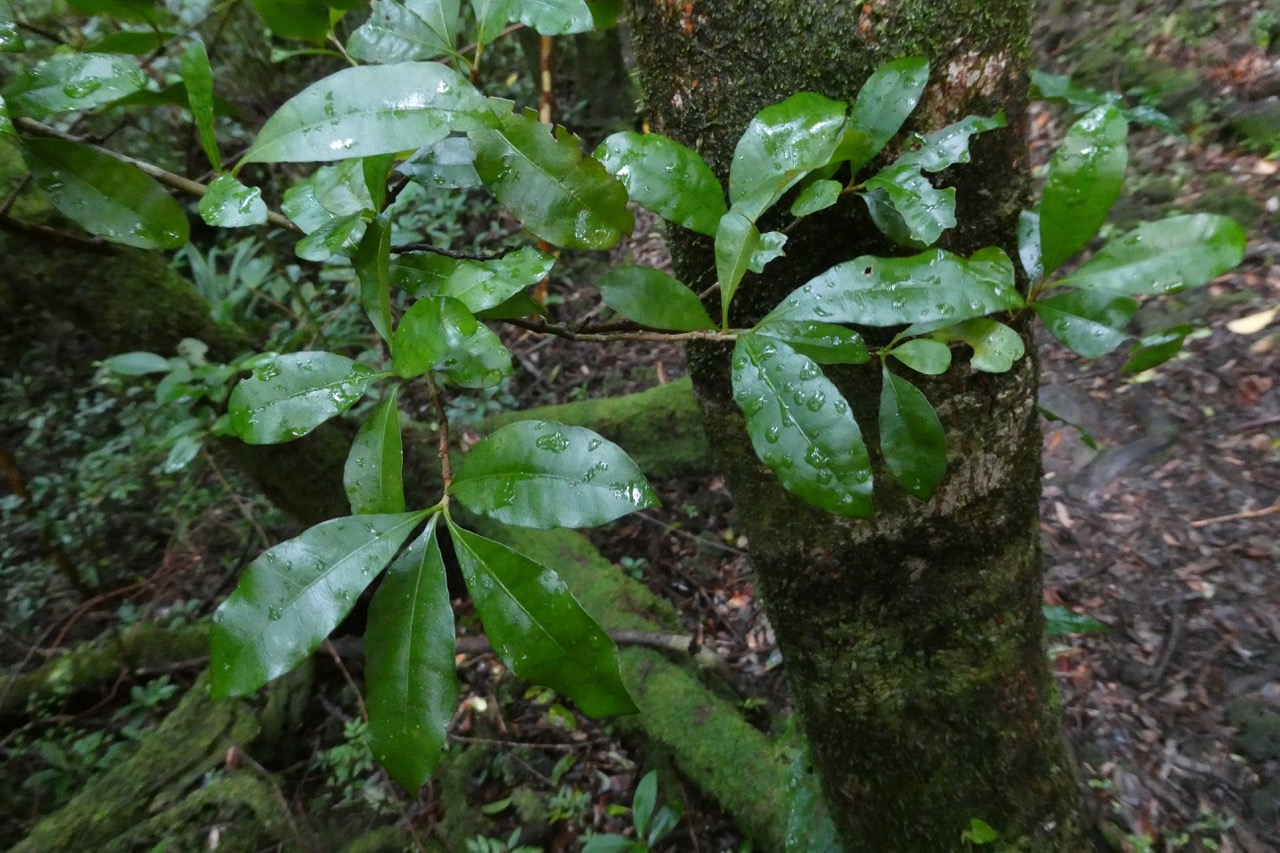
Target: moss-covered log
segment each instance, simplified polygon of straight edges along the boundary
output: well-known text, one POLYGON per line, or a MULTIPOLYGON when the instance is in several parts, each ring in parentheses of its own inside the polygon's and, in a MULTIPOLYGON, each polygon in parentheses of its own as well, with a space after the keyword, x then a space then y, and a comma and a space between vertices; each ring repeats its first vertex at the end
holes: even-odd
MULTIPOLYGON (((831 517, 788 495, 755 457, 730 388, 728 346, 690 347, 689 362, 708 437, 721 458, 750 542, 752 559, 829 802, 848 850, 940 851, 959 848, 961 832, 977 817, 1000 829, 1009 850, 1059 851, 1086 850, 1074 778, 1061 740, 1053 687, 1043 650, 1038 553, 1039 437, 1035 416, 1037 367, 1030 357, 1006 375, 984 375, 961 366, 919 385, 937 409, 948 435, 949 476, 934 499, 922 504, 894 485, 875 452, 879 371, 847 367, 827 372, 852 405, 877 466, 876 517, 866 522, 831 517)), ((653 128, 699 149, 719 176, 726 178, 735 143, 756 110, 806 89, 850 102, 877 64, 904 55, 925 55, 932 61, 932 82, 907 129, 933 129, 970 114, 1007 113, 1010 127, 978 138, 971 163, 950 170, 942 179, 957 188, 959 226, 946 236, 945 247, 964 254, 990 244, 1012 250, 1017 215, 1024 202, 1026 71, 1031 4, 1028 0, 897 0, 865 5, 816 0, 724 0, 714 3, 638 0, 631 8, 648 112, 653 128)), ((749 326, 793 289, 834 264, 865 253, 893 254, 859 205, 841 205, 791 230, 786 257, 744 280, 734 304, 733 325, 749 326)), ((710 240, 680 232, 670 239, 678 277, 702 291, 715 265, 710 240)), ((760 230, 784 224, 777 213, 760 230)))

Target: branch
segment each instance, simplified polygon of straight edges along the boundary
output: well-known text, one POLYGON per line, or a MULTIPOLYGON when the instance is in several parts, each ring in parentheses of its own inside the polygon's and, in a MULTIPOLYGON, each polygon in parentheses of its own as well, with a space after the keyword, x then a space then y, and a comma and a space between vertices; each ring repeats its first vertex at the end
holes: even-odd
POLYGON ((425 251, 458 260, 492 261, 500 259, 517 250, 512 246, 493 252, 469 252, 449 249, 424 242, 415 242, 394 247, 397 252, 416 251, 425 251))
MULTIPOLYGON (((700 644, 695 636, 641 630, 612 630, 607 634, 618 646, 640 646, 654 649, 690 659, 701 668, 727 672, 728 666, 725 660, 709 647, 700 644)), ((470 655, 488 654, 494 651, 486 636, 460 636, 456 638, 456 649, 459 654, 470 655)))
POLYGON ((653 331, 585 332, 575 330, 565 326, 538 321, 518 319, 505 319, 505 323, 537 333, 553 335, 570 341, 585 342, 639 341, 660 342, 675 342, 697 340, 722 341, 734 341, 743 330, 731 330, 727 332, 713 331, 670 332, 653 331))
MULTIPOLYGON (((29 133, 84 145, 113 158, 136 168, 168 187, 201 198, 208 193, 208 187, 204 184, 186 177, 169 172, 152 164, 86 141, 83 137, 67 133, 29 118, 20 117, 13 120, 16 127, 29 133)), ((267 220, 270 224, 301 234, 302 230, 280 212, 268 211, 267 220)))

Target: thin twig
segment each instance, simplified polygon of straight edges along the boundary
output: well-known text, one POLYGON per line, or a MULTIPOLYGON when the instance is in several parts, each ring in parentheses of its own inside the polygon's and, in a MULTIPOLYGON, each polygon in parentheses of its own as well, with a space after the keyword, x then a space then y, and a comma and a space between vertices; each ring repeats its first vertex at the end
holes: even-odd
POLYGON ((441 471, 445 494, 445 501, 448 497, 448 490, 452 481, 452 474, 450 454, 450 432, 447 414, 439 387, 432 375, 428 374, 427 383, 433 404, 437 412, 439 429, 438 450, 437 454, 441 464, 441 471))
POLYGON ((675 342, 696 340, 729 341, 736 340, 741 330, 731 330, 727 332, 711 331, 669 332, 647 331, 596 333, 585 333, 576 331, 565 326, 538 321, 519 319, 505 319, 505 323, 534 332, 552 335, 571 341, 586 342, 640 341, 659 342, 675 342))
POLYGON ((1253 519, 1263 517, 1280 512, 1280 501, 1270 506, 1259 510, 1243 511, 1222 516, 1195 521, 1191 523, 1192 527, 1199 528, 1232 521, 1253 519))
POLYGON ((451 733, 447 736, 453 742, 495 746, 505 749, 522 748, 567 752, 574 752, 586 748, 596 747, 611 742, 606 738, 586 741, 576 744, 524 742, 518 741, 482 738, 457 735, 451 733))
POLYGON ((325 650, 333 660, 344 680, 354 693, 362 720, 367 724, 369 720, 369 715, 360 690, 343 662, 339 653, 330 639, 326 639, 323 643, 325 650))
POLYGON ((265 531, 257 521, 239 494, 233 487, 221 470, 213 456, 207 449, 202 447, 201 453, 205 458, 216 477, 226 490, 240 513, 250 525, 259 538, 264 548, 271 548, 271 541, 265 531))
POLYGON ((500 259, 517 250, 513 246, 492 252, 471 252, 450 249, 423 242, 415 242, 395 247, 398 252, 411 251, 421 251, 428 252, 459 260, 491 261, 500 259))

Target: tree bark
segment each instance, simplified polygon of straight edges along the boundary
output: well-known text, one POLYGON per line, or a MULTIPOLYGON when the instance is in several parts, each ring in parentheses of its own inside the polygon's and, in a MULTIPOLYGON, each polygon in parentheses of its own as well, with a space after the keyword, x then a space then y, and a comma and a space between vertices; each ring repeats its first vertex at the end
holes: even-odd
MULTIPOLYGON (((922 504, 892 484, 876 451, 879 372, 865 367, 827 370, 855 411, 877 468, 875 519, 862 521, 831 517, 787 494, 755 457, 731 391, 728 345, 690 346, 689 364, 710 444, 718 451, 751 545, 752 560, 831 810, 847 850, 941 851, 961 848, 961 834, 976 817, 998 829, 1008 850, 1077 851, 1087 848, 1074 776, 1060 735, 1057 704, 1044 650, 1037 516, 1041 473, 1034 356, 1001 375, 974 373, 964 364, 918 384, 937 409, 948 436, 948 478, 933 500, 922 504)), ((636 0, 631 11, 647 109, 653 129, 697 148, 723 180, 737 140, 756 111, 803 89, 850 101, 876 65, 896 57, 923 54, 932 62, 931 83, 907 129, 934 129, 970 114, 1006 113, 1010 128, 977 138, 972 162, 948 171, 942 180, 957 187, 959 226, 944 237, 944 247, 963 254, 994 244, 1013 254, 1016 217, 1025 200, 1027 161, 1025 142, 1026 70, 1032 4, 1027 0, 888 0, 866 5, 824 0, 724 0, 707 4, 636 0)), ((733 325, 750 325, 792 290, 834 264, 865 253, 895 254, 856 204, 844 204, 792 231, 786 256, 743 282, 734 304, 733 325)), ((669 237, 677 274, 698 291, 715 280, 711 240, 682 231, 669 237)))

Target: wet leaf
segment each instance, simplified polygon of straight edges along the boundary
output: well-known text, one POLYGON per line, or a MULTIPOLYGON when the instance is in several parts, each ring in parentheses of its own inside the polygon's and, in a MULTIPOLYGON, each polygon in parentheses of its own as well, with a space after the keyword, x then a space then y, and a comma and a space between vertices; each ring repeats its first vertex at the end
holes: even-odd
POLYGON ((828 164, 835 153, 845 121, 848 105, 811 92, 800 92, 777 104, 764 108, 750 123, 737 144, 730 167, 729 194, 732 205, 747 219, 753 222, 808 172, 828 164))
POLYGON ((351 255, 358 249, 367 233, 369 222, 363 210, 328 220, 295 244, 295 254, 301 259, 316 262, 323 262, 336 255, 351 255))
POLYGON ((1040 230, 1040 220, 1038 211, 1025 210, 1020 213, 1017 227, 1018 253, 1023 269, 1031 282, 1035 282, 1044 276, 1044 271, 1041 253, 1040 230))
POLYGON ((935 336, 947 340, 959 340, 969 345, 974 351, 969 365, 975 370, 994 373, 1006 373, 1025 353, 1025 345, 1020 335, 1010 327, 989 318, 976 318, 947 329, 935 336))
POLYGON ((208 191, 199 201, 199 211, 202 218, 208 225, 219 227, 244 227, 264 224, 267 220, 267 209, 259 188, 243 186, 235 177, 224 175, 214 180, 209 186, 208 191))
POLYGON ((864 197, 873 220, 879 229, 897 243, 915 248, 923 248, 934 243, 945 230, 955 226, 955 188, 938 189, 913 166, 894 166, 878 173, 865 183, 867 191, 864 197))
POLYGON ((111 357, 103 360, 102 366, 117 374, 127 376, 137 376, 155 373, 168 373, 172 367, 167 359, 155 353, 139 351, 127 353, 111 357))
POLYGON ((758 244, 751 253, 747 264, 750 271, 760 274, 769 262, 785 255, 783 248, 788 238, 786 234, 776 231, 760 233, 758 244))
POLYGON ((311 85, 289 100, 268 120, 236 168, 251 162, 290 162, 342 160, 417 149, 448 136, 450 132, 474 130, 496 124, 485 98, 464 78, 445 65, 429 62, 411 62, 386 65, 346 68, 311 85))
POLYGON ((608 273, 597 285, 604 303, 622 316, 654 329, 686 331, 715 329, 715 325, 699 301, 696 294, 683 283, 656 269, 632 265, 617 268, 608 273))
POLYGON ((550 688, 571 698, 584 713, 596 718, 637 712, 621 681, 616 646, 574 598, 554 571, 502 545, 449 523, 458 562, 490 643, 517 677, 550 688))
POLYGON ((1050 332, 1076 353, 1088 359, 1097 359, 1111 352, 1128 337, 1124 330, 1140 306, 1137 300, 1127 295, 1101 290, 1071 290, 1032 302, 1032 307, 1050 332))
POLYGON ((366 211, 374 213, 372 196, 365 183, 362 160, 347 160, 332 166, 321 167, 307 179, 295 184, 286 191, 282 204, 282 212, 309 235, 337 219, 366 211))
POLYGON ((37 186, 63 215, 87 231, 109 241, 146 249, 175 249, 188 242, 189 226, 185 212, 159 183, 136 168, 88 146, 58 139, 31 137, 18 142, 24 160, 37 186))
POLYGON ((214 170, 221 173, 222 165, 213 125, 215 115, 213 81, 213 75, 204 43, 198 38, 194 38, 181 58, 181 70, 189 105, 193 115, 199 140, 214 170))
POLYGON ((109 33, 86 48, 87 52, 98 53, 117 53, 133 55, 144 55, 163 47, 172 40, 178 37, 177 33, 165 31, 143 30, 122 30, 109 33))
POLYGON ((1180 352, 1187 336, 1194 330, 1190 324, 1180 324, 1173 327, 1144 336, 1130 351, 1128 359, 1121 369, 1122 373, 1135 373, 1150 369, 1168 361, 1180 352))
POLYGON ((908 381, 893 374, 885 367, 882 372, 883 378, 879 417, 880 441, 886 464, 896 481, 917 498, 928 501, 945 477, 947 458, 945 434, 934 409, 922 393, 908 381))
POLYGON ((714 237, 720 219, 727 211, 723 189, 699 153, 664 136, 626 131, 612 134, 592 154, 613 175, 623 183, 631 199, 665 219, 699 233, 714 237))
POLYGON ((431 775, 447 746, 447 729, 457 708, 459 688, 455 664, 455 629, 442 555, 436 540, 436 525, 440 516, 433 516, 423 534, 390 566, 371 603, 364 641, 369 729, 373 755, 407 791, 416 792, 431 775))
POLYGON ((41 119, 56 113, 93 109, 143 89, 147 80, 137 61, 129 57, 111 54, 68 53, 55 55, 31 68, 16 74, 0 91, 7 103, 11 115, 41 119))
POLYGON ((374 0, 368 20, 352 34, 347 43, 347 51, 354 58, 367 62, 384 64, 427 59, 454 53, 459 19, 459 0, 407 0, 402 3, 397 0, 374 0))
POLYGON ((438 370, 456 384, 473 388, 488 387, 496 384, 513 370, 509 352, 494 333, 475 318, 458 300, 448 297, 435 297, 418 300, 403 316, 392 341, 393 369, 401 376, 412 378, 430 370, 438 370))
POLYGON ((754 333, 783 341, 800 353, 820 364, 861 364, 869 361, 869 354, 862 336, 854 331, 835 324, 806 321, 775 320, 757 327, 754 333))
POLYGON ((1116 107, 1108 105, 1095 109, 1074 123, 1051 161, 1046 184, 1039 207, 1042 257, 1045 274, 1049 274, 1088 243, 1103 223, 1120 193, 1128 160, 1127 145, 1128 124, 1116 107))
POLYGON ((254 8, 272 33, 282 38, 303 40, 318 45, 325 43, 331 28, 330 10, 321 0, 253 0, 254 8))
POLYGON ((324 522, 263 553, 246 568, 234 592, 216 611, 210 633, 212 694, 217 698, 247 695, 305 660, 351 610, 360 594, 388 564, 413 529, 425 518, 425 512, 347 517, 324 522))
POLYGON ((369 413, 354 439, 344 467, 344 488, 354 515, 405 512, 402 441, 397 400, 399 385, 395 384, 369 413))
POLYGON ((7 0, 0 0, 0 52, 15 53, 24 51, 26 48, 17 24, 17 20, 11 6, 7 0))
POLYGON ((390 296, 391 278, 389 266, 391 228, 389 214, 385 213, 369 224, 352 259, 353 266, 360 282, 360 302, 368 318, 383 340, 390 342, 392 338, 392 321, 390 296))
POLYGON ((1074 633, 1098 632, 1107 634, 1109 630, 1106 625, 1090 617, 1076 614, 1061 605, 1055 606, 1044 605, 1043 610, 1046 621, 1048 636, 1059 636, 1074 633))
POLYGON ((605 170, 599 162, 583 153, 580 140, 559 126, 552 135, 531 111, 518 114, 503 112, 498 128, 471 131, 469 137, 476 154, 476 171, 501 202, 518 217, 530 231, 546 241, 566 248, 605 249, 612 247, 622 235, 631 233, 634 225, 625 187, 605 170))
POLYGON ((414 297, 449 296, 458 299, 473 313, 498 306, 525 288, 544 280, 554 266, 556 258, 533 247, 525 247, 498 259, 483 261, 453 259, 431 252, 402 254, 391 260, 391 274, 396 284, 414 297))
POLYGON ((933 323, 949 324, 1018 307, 1023 303, 1015 287, 1011 261, 997 249, 981 250, 968 260, 938 249, 907 258, 882 258, 864 256, 836 265, 793 292, 761 322, 761 326, 776 321, 813 321, 868 326, 912 325, 911 334, 922 334, 933 323))
POLYGON ((430 189, 451 188, 468 188, 481 186, 483 182, 474 167, 475 155, 466 137, 448 137, 414 153, 407 161, 399 166, 398 170, 415 182, 430 189))
POLYGON ((784 488, 811 504, 843 516, 869 517, 872 513, 872 471, 861 433, 844 398, 816 363, 783 342, 755 333, 738 337, 732 361, 733 396, 746 418, 747 427, 756 455, 775 472, 784 488))
POLYGON ((752 257, 760 245, 760 233, 753 221, 734 207, 721 219, 715 236, 714 253, 722 307, 722 323, 727 329, 730 304, 742 279, 750 267, 752 257))
POLYGON ((656 504, 658 500, 635 462, 618 446, 587 429, 543 421, 525 421, 505 426, 474 447, 457 467, 449 493, 470 510, 509 524, 540 529, 593 527, 656 504))
POLYGON ((520 10, 520 0, 470 0, 475 14, 477 30, 476 42, 486 46, 498 37, 508 22, 515 20, 520 10))
POLYGON ((300 352, 275 357, 257 367, 252 376, 240 381, 230 395, 228 406, 233 432, 248 444, 271 444, 285 442, 305 435, 320 424, 354 405, 377 374, 371 369, 340 355, 326 352, 300 352))
POLYGON ((86 16, 108 15, 126 20, 153 24, 157 19, 158 10, 155 0, 69 0, 68 5, 86 16))
POLYGON ((844 186, 839 181, 831 180, 817 180, 805 187, 799 194, 793 203, 790 211, 793 216, 798 217, 808 216, 834 205, 838 200, 844 186))
POLYGON ((867 142, 862 162, 853 161, 854 171, 877 154, 897 133, 916 106, 928 81, 929 63, 924 57, 908 57, 885 63, 876 69, 861 89, 849 114, 848 126, 866 134, 867 142))
POLYGON ((894 166, 915 166, 924 171, 937 172, 956 164, 970 162, 969 144, 972 135, 1007 126, 1004 114, 1000 113, 993 117, 971 115, 960 121, 938 130, 924 135, 914 134, 908 139, 904 147, 904 153, 896 159, 894 166))
POLYGON ((1095 289, 1139 295, 1158 295, 1205 284, 1232 269, 1243 260, 1246 241, 1245 231, 1229 217, 1213 214, 1176 215, 1159 221, 1145 223, 1124 235, 1111 241, 1071 275, 1060 280, 1055 284, 1085 289, 1095 289))
POLYGON ((592 13, 585 0, 525 0, 520 5, 519 20, 542 35, 553 36, 587 32, 595 28, 592 13))
POLYGON ((918 372, 928 375, 938 375, 945 372, 951 363, 951 352, 947 345, 938 341, 924 338, 916 338, 905 342, 893 348, 889 354, 905 365, 918 372))

